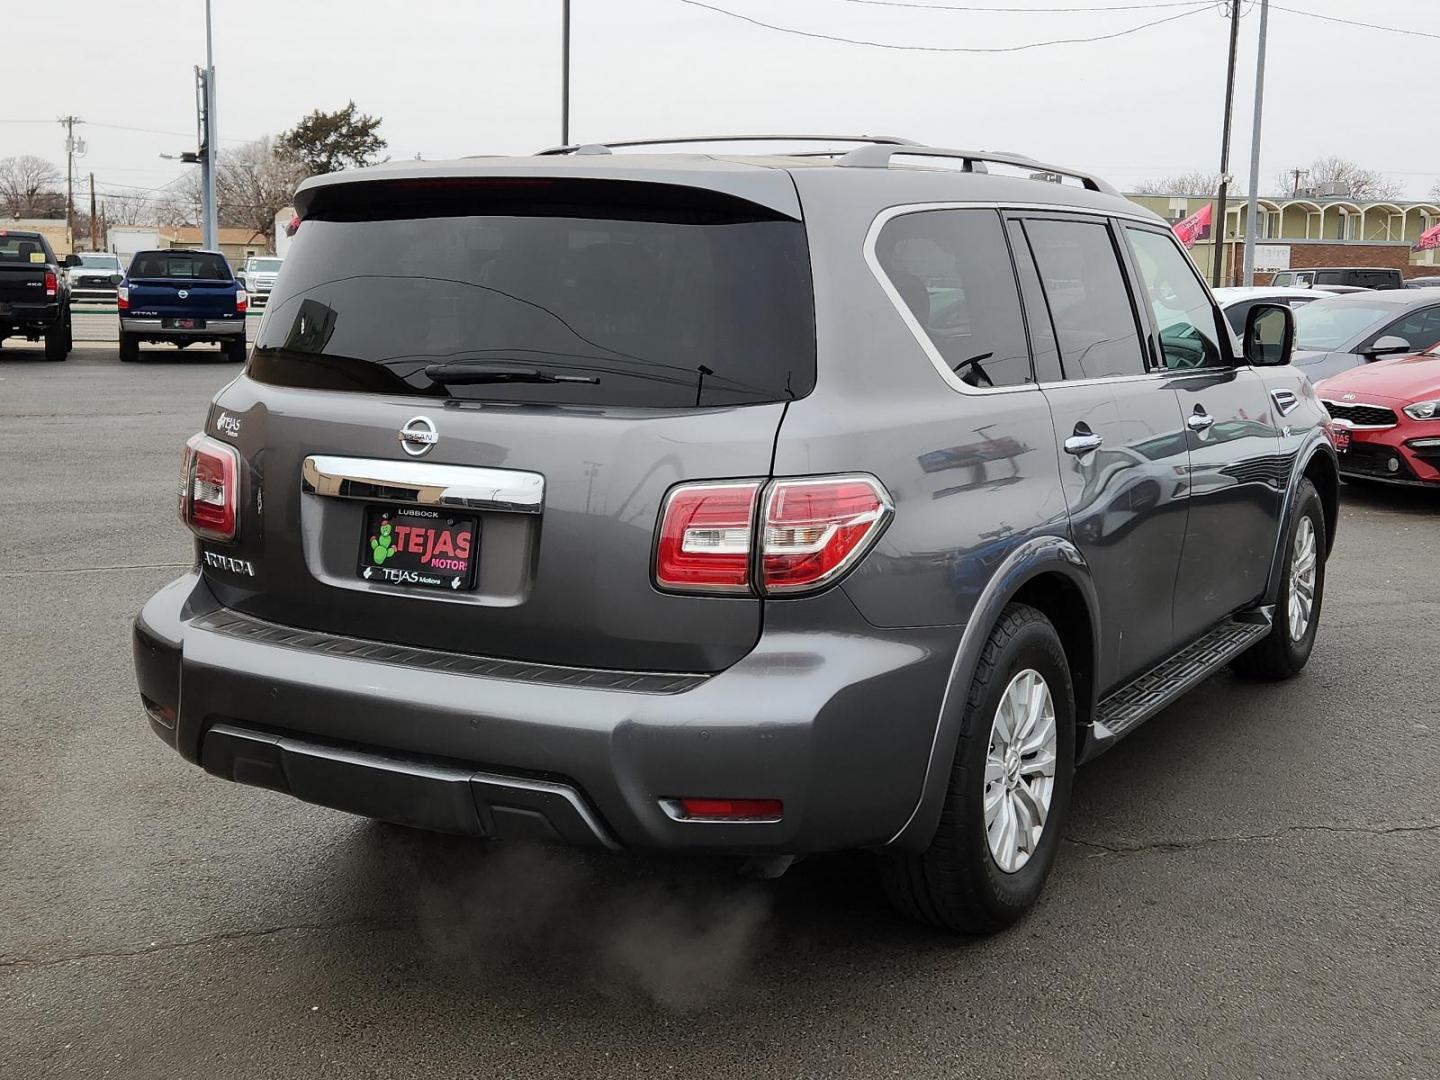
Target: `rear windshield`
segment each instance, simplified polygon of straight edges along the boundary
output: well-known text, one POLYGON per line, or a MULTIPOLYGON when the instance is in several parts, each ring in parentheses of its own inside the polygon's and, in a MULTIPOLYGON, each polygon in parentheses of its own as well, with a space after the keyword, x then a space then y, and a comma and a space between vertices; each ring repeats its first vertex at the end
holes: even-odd
POLYGON ((136 254, 128 275, 132 278, 181 278, 201 280, 228 281, 232 277, 229 266, 223 256, 214 253, 200 252, 144 252, 136 254))
POLYGON ((512 213, 458 214, 450 203, 442 216, 400 216, 383 220, 304 220, 287 255, 285 273, 260 328, 249 372, 262 381, 309 388, 538 403, 679 408, 783 401, 809 393, 815 378, 814 316, 807 246, 802 224, 730 198, 725 208, 611 206, 607 212, 569 196, 563 202, 515 207, 512 213), (458 381, 425 370, 447 364, 512 375, 511 381, 458 381))
POLYGON ((49 261, 40 237, 8 235, 0 237, 0 263, 11 264, 42 264, 49 261))

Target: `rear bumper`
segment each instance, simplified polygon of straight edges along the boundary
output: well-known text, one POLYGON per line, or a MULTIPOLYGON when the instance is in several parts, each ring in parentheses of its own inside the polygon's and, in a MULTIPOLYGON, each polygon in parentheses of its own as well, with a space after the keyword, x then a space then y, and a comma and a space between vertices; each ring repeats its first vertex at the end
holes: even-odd
POLYGON ((153 730, 183 756, 217 774, 351 812, 454 832, 639 848, 749 854, 813 852, 881 845, 897 834, 918 802, 959 627, 876 631, 863 622, 842 593, 767 606, 767 629, 753 652, 729 670, 705 677, 637 681, 650 690, 624 689, 625 678, 573 683, 512 670, 505 678, 476 674, 476 665, 416 662, 414 652, 336 638, 320 649, 313 634, 241 634, 213 629, 226 623, 209 589, 192 573, 156 593, 134 623, 136 674, 153 730), (782 799, 785 811, 777 821, 725 823, 679 820, 670 800, 686 797, 782 799))
POLYGON ((0 316, 0 327, 13 327, 35 329, 41 329, 52 326, 60 320, 63 307, 58 303, 36 303, 14 302, 9 305, 8 313, 0 316))
POLYGON ((201 329, 172 329, 163 327, 161 318, 120 316, 120 327, 122 332, 138 334, 149 340, 161 341, 167 340, 212 341, 246 334, 244 316, 229 318, 204 318, 205 326, 201 329))

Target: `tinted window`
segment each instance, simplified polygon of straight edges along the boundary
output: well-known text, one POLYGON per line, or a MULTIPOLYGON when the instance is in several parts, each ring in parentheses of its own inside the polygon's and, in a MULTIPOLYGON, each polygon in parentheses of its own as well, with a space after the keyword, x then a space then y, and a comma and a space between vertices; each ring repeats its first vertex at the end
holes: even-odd
POLYGON ((1039 277, 1022 225, 1018 220, 1006 222, 1012 253, 1026 312, 1035 376, 1040 382, 1054 382, 1064 379, 1059 353, 1039 277))
POLYGON ((1141 283, 1146 292, 1159 337, 1163 362, 1167 368, 1176 369, 1216 366, 1227 362, 1219 340, 1219 328, 1209 296, 1197 278, 1189 259, 1169 235, 1128 227, 1126 231, 1132 246, 1141 283))
MULTIPOLYGON (((814 315, 804 226, 795 221, 640 210, 648 219, 610 217, 569 191, 564 205, 515 207, 515 213, 465 214, 450 203, 431 216, 419 205, 392 219, 304 220, 285 259, 285 269, 258 334, 250 371, 260 380, 313 388, 531 402, 678 408, 780 401, 809 393, 815 378, 814 315), (458 361, 525 373, 527 381, 440 385, 425 368, 458 361)), ((486 200, 467 193, 470 208, 486 200)))
POLYGON ((205 252, 172 252, 157 251, 137 253, 132 262, 129 273, 130 278, 184 278, 200 280, 229 281, 232 276, 227 262, 222 255, 205 252))
POLYGON ((1100 223, 1056 220, 1028 220, 1025 228, 1042 282, 1067 378, 1072 379, 1139 374, 1145 370, 1144 353, 1128 290, 1108 227, 1100 223))
POLYGON ((1015 278, 998 214, 982 210, 942 210, 900 215, 886 224, 876 242, 876 254, 887 277, 948 366, 967 384, 978 387, 1019 385, 1031 380, 1029 351, 1015 278))
POLYGON ((0 262, 9 263, 36 264, 52 261, 41 237, 32 235, 28 236, 11 234, 0 236, 0 262))
POLYGON ((1243 334, 1246 320, 1249 311, 1257 301, 1243 301, 1226 306, 1223 310, 1223 314, 1234 331, 1238 334, 1243 334))
POLYGON ((1378 336, 1397 336, 1403 338, 1417 351, 1426 350, 1440 341, 1440 308, 1428 308, 1409 313, 1403 318, 1382 330, 1378 336))
POLYGON ((1317 300, 1298 309, 1295 314, 1296 324, 1296 349, 1331 350, 1340 348, 1391 314, 1394 308, 1390 305, 1358 302, 1345 298, 1334 297, 1317 300))

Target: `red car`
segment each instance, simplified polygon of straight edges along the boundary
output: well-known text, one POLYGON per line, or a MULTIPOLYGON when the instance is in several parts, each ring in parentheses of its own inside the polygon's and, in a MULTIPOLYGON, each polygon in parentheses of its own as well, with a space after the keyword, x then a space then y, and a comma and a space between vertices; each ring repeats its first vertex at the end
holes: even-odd
POLYGON ((1334 421, 1333 430, 1342 476, 1409 484, 1440 485, 1440 344, 1425 353, 1379 361, 1356 367, 1319 382, 1315 389, 1334 421))

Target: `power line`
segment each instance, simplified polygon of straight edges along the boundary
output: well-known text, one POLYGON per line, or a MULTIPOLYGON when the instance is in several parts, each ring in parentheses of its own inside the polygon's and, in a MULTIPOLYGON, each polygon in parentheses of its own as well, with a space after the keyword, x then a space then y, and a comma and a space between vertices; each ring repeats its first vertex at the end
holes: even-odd
POLYGON ((920 3, 913 0, 842 0, 857 5, 905 8, 923 10, 1017 14, 1046 13, 1080 13, 1158 9, 1188 7, 1194 8, 1210 5, 1214 0, 1170 0, 1158 3, 1137 3, 1059 7, 1026 7, 920 3))
POLYGON ((1372 23, 1321 14, 1272 4, 1272 9, 1318 20, 1415 37, 1440 40, 1440 33, 1436 33, 1372 23))
POLYGON ((1180 13, 1115 32, 1087 37, 1046 40, 1005 47, 952 47, 896 44, 821 33, 777 25, 699 0, 679 0, 684 4, 701 8, 764 28, 783 33, 815 39, 901 51, 986 54, 1011 53, 1052 46, 1095 42, 1115 39, 1201 13, 1209 8, 1208 0, 1204 7, 1193 7, 1180 13))

